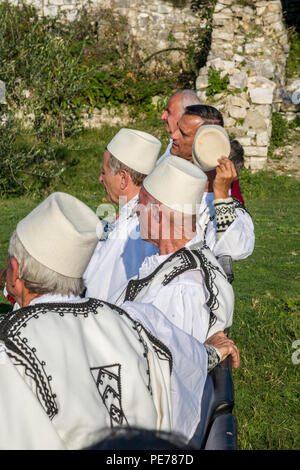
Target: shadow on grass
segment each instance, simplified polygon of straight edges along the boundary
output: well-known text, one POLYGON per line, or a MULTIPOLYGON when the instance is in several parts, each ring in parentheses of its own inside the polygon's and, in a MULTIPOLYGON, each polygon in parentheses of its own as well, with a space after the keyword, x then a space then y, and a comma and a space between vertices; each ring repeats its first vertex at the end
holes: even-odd
POLYGON ((12 310, 11 306, 9 304, 1 303, 0 304, 0 315, 10 313, 12 310))

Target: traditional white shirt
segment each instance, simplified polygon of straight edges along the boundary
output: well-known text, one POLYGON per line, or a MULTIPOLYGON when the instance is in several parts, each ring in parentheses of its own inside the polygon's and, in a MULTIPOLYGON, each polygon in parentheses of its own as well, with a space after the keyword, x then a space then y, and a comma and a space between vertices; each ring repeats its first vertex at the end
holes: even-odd
MULTIPOLYGON (((169 321, 177 327, 194 337, 202 343, 210 336, 218 331, 222 331, 231 325, 232 321, 234 306, 234 295, 232 287, 228 282, 224 273, 221 267, 213 255, 206 248, 205 253, 208 257, 207 261, 212 263, 216 268, 213 277, 216 284, 214 289, 220 311, 220 316, 216 313, 217 318, 211 327, 210 325, 211 313, 207 303, 211 294, 208 290, 204 281, 205 273, 201 270, 188 270, 172 279, 170 283, 155 282, 155 276, 149 283, 146 293, 141 292, 137 297, 139 302, 153 305, 167 317, 169 321)), ((169 258, 171 254, 163 255, 156 254, 145 259, 136 278, 143 281, 153 274, 157 268, 169 258)), ((194 239, 187 243, 185 247, 191 247, 202 240, 198 234, 194 239)), ((117 302, 118 305, 122 304, 126 298, 126 288, 119 296, 117 302)))
POLYGON ((123 206, 113 229, 108 235, 107 240, 100 240, 97 245, 86 270, 83 277, 87 289, 86 296, 105 300, 110 302, 115 303, 117 293, 126 286, 129 280, 138 273, 138 270, 146 256, 151 256, 158 251, 156 247, 150 243, 141 239, 140 234, 139 222, 137 214, 133 213, 133 209, 136 205, 138 200, 138 195, 137 195, 123 206))
POLYGON ((121 307, 127 311, 132 318, 143 324, 148 331, 163 342, 171 351, 173 360, 172 365, 171 383, 172 421, 172 430, 184 436, 189 439, 193 437, 201 418, 201 403, 203 391, 207 375, 207 355, 205 347, 200 342, 171 323, 166 316, 153 305, 147 303, 132 301, 126 301, 121 307))
POLYGON ((0 324, 0 449, 76 449, 85 448, 96 443, 103 429, 118 426, 133 426, 168 431, 172 429, 170 386, 171 353, 161 342, 152 337, 125 312, 98 300, 46 295, 33 300, 29 306, 18 310, 2 318, 0 324))
POLYGON ((204 192, 202 200, 199 209, 199 215, 197 223, 197 230, 205 233, 205 237, 206 243, 212 251, 216 257, 226 255, 231 257, 235 261, 244 259, 251 255, 254 249, 255 239, 254 230, 254 226, 250 215, 239 201, 234 200, 236 218, 218 240, 217 233, 215 212, 215 208, 213 203, 214 199, 214 192, 204 192))

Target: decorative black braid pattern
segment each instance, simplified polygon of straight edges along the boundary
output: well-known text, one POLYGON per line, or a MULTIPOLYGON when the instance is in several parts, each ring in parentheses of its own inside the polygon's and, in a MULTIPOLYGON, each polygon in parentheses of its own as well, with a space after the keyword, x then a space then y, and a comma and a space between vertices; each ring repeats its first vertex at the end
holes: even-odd
POLYGON ((121 374, 121 364, 110 364, 103 366, 90 368, 91 373, 102 401, 109 414, 112 428, 116 426, 124 425, 129 426, 129 424, 122 407, 122 397, 121 374), (111 396, 113 400, 110 400, 111 396))
POLYGON ((232 202, 228 203, 223 202, 217 203, 215 205, 215 210, 216 226, 217 232, 225 232, 228 228, 233 222, 236 218, 237 216, 234 205, 232 200, 232 202))
POLYGON ((210 317, 209 328, 216 323, 217 319, 216 315, 213 312, 219 308, 218 295, 219 291, 214 281, 216 277, 215 271, 219 272, 225 279, 227 279, 219 268, 219 267, 214 264, 208 260, 204 253, 202 249, 193 249, 192 251, 199 260, 204 276, 205 284, 209 294, 209 298, 206 303, 210 311, 210 317))
POLYGON ((203 248, 208 248, 205 244, 200 249, 191 249, 183 248, 174 253, 154 271, 146 278, 139 280, 130 281, 132 284, 131 288, 127 290, 125 300, 133 301, 141 290, 150 283, 155 276, 167 263, 172 261, 177 258, 180 264, 174 268, 170 273, 164 276, 163 284, 164 286, 170 283, 174 278, 188 270, 193 270, 197 269, 197 263, 193 255, 194 254, 200 262, 200 267, 204 274, 205 284, 209 294, 209 298, 206 303, 210 311, 210 315, 209 328, 216 323, 217 319, 216 315, 213 312, 219 308, 219 303, 217 298, 219 291, 214 282, 216 276, 215 271, 217 271, 226 279, 219 267, 209 261, 203 252, 203 248))
MULTIPOLYGON (((247 213, 251 216, 251 215, 244 205, 237 199, 231 196, 233 201, 233 205, 234 209, 239 209, 247 213)), ((204 235, 206 235, 209 224, 209 222, 213 222, 215 219, 215 210, 214 213, 211 215, 210 216, 208 221, 205 227, 204 231, 204 235)))
POLYGON ((240 209, 246 212, 250 215, 249 211, 246 208, 243 203, 236 198, 235 198, 231 196, 233 200, 234 206, 236 209, 240 209))
POLYGON ((163 283, 165 285, 177 276, 182 273, 192 268, 191 267, 191 261, 194 261, 193 258, 188 255, 184 251, 184 247, 171 255, 148 276, 140 280, 132 280, 128 283, 125 295, 124 301, 132 301, 136 298, 140 291, 150 283, 158 272, 167 264, 173 262, 174 258, 178 258, 179 266, 173 268, 172 272, 165 276, 163 283))
POLYGON ((176 257, 172 255, 172 261, 174 258, 178 258, 179 264, 179 266, 174 267, 170 273, 164 276, 164 279, 162 283, 164 286, 170 283, 174 278, 183 273, 189 270, 198 268, 194 258, 189 250, 184 250, 186 249, 182 248, 175 253, 176 257))
POLYGON ((87 317, 90 312, 97 313, 97 307, 101 306, 101 302, 95 299, 91 299, 83 303, 42 303, 20 309, 6 316, 4 320, 0 323, 0 338, 5 344, 8 355, 15 365, 24 367, 25 374, 33 379, 36 385, 37 397, 51 420, 59 411, 55 400, 56 396, 53 392, 50 384, 52 377, 47 375, 45 367, 46 363, 38 358, 36 348, 28 346, 26 337, 21 338, 21 329, 26 328, 28 322, 50 312, 57 312, 62 317, 66 314, 71 314, 75 316, 82 315, 87 317))

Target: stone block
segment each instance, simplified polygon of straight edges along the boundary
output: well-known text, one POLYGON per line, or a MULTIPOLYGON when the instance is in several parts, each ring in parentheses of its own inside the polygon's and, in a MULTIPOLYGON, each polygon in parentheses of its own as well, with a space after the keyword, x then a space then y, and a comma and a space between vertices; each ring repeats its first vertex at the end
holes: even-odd
POLYGON ((266 130, 267 126, 264 117, 257 111, 250 110, 247 113, 244 124, 245 128, 250 129, 248 130, 255 129, 266 130))
POLYGON ((238 54, 234 54, 233 59, 235 63, 239 64, 246 60, 244 56, 238 54))
POLYGON ((254 77, 249 77, 248 82, 248 87, 249 89, 256 88, 266 88, 275 89, 276 85, 274 82, 264 77, 260 76, 252 76, 254 77))
POLYGON ((225 5, 231 5, 233 4, 235 0, 219 0, 219 3, 225 5))
POLYGON ((64 5, 65 1, 64 3, 64 0, 51 0, 51 5, 54 5, 59 6, 64 5))
POLYGON ((53 17, 57 16, 58 12, 58 10, 57 6, 45 6, 43 10, 44 17, 45 16, 53 17))
POLYGON ((262 132, 258 132, 256 138, 256 142, 258 146, 260 146, 264 147, 269 145, 269 137, 268 132, 264 131, 262 132))
POLYGON ((228 33, 214 29, 212 33, 212 39, 214 40, 219 39, 223 41, 228 41, 232 42, 234 39, 234 34, 232 33, 228 33))
POLYGON ((274 76, 274 66, 270 59, 266 59, 266 60, 259 61, 259 60, 254 61, 254 65, 256 73, 261 76, 264 77, 269 78, 273 78, 274 76))
POLYGON ((250 147, 246 146, 245 145, 244 150, 246 156, 261 157, 267 157, 268 151, 268 147, 248 146, 250 147))
POLYGON ((258 16, 262 16, 265 12, 266 10, 266 6, 262 6, 264 7, 258 7, 256 11, 258 16))
POLYGON ((256 157, 246 157, 245 160, 245 167, 252 170, 261 170, 265 168, 267 163, 267 159, 266 157, 262 158, 256 157))
POLYGON ((272 104, 273 96, 273 89, 260 87, 258 88, 250 89, 249 92, 252 103, 257 104, 272 104))
POLYGON ((247 113, 245 108, 243 108, 235 106, 229 106, 228 109, 229 114, 232 118, 239 119, 243 119, 246 117, 247 113))
POLYGON ((241 107, 246 109, 250 106, 248 101, 238 96, 231 95, 233 96, 229 96, 227 101, 230 106, 234 106, 241 107))
POLYGON ((224 118, 224 126, 225 128, 229 128, 234 126, 236 122, 233 118, 229 117, 228 118, 224 118))
POLYGON ((200 90, 205 89, 208 87, 208 77, 206 76, 198 76, 196 82, 196 90, 200 90))
POLYGON ((209 66, 215 69, 215 70, 219 70, 221 71, 223 70, 227 72, 227 73, 232 69, 234 68, 234 63, 233 61, 229 61, 223 60, 219 58, 215 58, 207 63, 207 66, 209 66))
POLYGON ((246 86, 247 88, 248 78, 245 72, 238 72, 240 73, 235 73, 229 77, 229 81, 230 87, 237 89, 241 89, 242 91, 246 86))
POLYGON ((260 51, 261 50, 262 44, 258 42, 253 42, 255 43, 249 43, 245 45, 245 53, 246 55, 250 55, 255 54, 255 53, 260 51))
POLYGON ((244 147, 245 146, 251 146, 251 138, 249 137, 239 137, 239 139, 238 139, 240 144, 244 147))

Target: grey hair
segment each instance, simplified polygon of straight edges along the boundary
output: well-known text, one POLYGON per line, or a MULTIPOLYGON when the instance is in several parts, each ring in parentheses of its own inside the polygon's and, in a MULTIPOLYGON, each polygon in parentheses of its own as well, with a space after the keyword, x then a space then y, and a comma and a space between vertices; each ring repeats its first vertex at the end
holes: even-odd
POLYGON ((193 90, 185 89, 183 90, 178 92, 174 95, 173 96, 181 95, 181 100, 180 100, 182 108, 182 113, 184 113, 186 107, 189 106, 199 104, 197 105, 201 104, 199 97, 198 97, 196 92, 193 90))
POLYGON ((110 157, 108 161, 108 166, 113 175, 114 175, 123 170, 129 173, 133 183, 137 186, 142 186, 142 184, 147 175, 138 172, 130 168, 121 162, 110 153, 110 157))
POLYGON ((14 231, 10 239, 8 252, 11 259, 13 257, 17 259, 19 266, 19 278, 23 280, 25 286, 31 293, 44 294, 48 293, 64 295, 73 295, 78 296, 83 292, 84 288, 83 278, 73 278, 65 276, 54 271, 43 265, 33 258, 24 247, 19 238, 16 231, 14 231))

